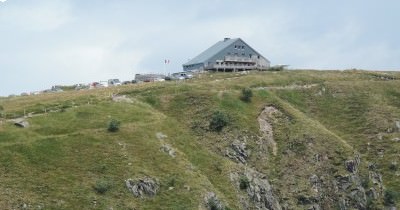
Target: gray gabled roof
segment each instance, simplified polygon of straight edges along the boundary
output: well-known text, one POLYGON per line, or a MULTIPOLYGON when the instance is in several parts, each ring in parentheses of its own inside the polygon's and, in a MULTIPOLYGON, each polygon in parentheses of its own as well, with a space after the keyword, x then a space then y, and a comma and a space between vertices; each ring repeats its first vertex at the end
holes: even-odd
POLYGON ((200 54, 183 65, 189 65, 201 63, 205 62, 209 59, 211 58, 222 50, 230 46, 230 45, 240 39, 238 38, 234 38, 236 39, 229 39, 221 41, 218 42, 200 54))

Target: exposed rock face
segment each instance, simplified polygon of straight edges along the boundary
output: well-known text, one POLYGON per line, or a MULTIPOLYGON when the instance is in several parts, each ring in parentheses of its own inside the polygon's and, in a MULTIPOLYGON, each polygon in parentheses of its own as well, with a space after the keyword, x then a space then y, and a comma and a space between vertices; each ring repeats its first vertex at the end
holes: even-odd
POLYGON ((378 198, 383 196, 384 191, 383 184, 382 175, 374 170, 370 171, 369 172, 369 179, 372 183, 374 185, 370 188, 369 192, 371 192, 368 194, 373 196, 370 198, 374 198, 378 199, 378 198))
POLYGON ((336 176, 336 180, 335 184, 337 189, 338 195, 343 195, 339 199, 339 203, 340 209, 346 210, 347 209, 367 209, 367 199, 366 192, 362 185, 360 177, 358 173, 358 169, 360 164, 360 157, 357 153, 354 158, 355 159, 345 161, 346 170, 351 173, 346 175, 340 176, 336 176))
POLYGON ((14 125, 18 127, 24 128, 28 128, 30 126, 29 122, 22 118, 23 119, 17 119, 14 121, 14 125))
POLYGON ((130 179, 126 180, 125 181, 126 186, 131 193, 136 197, 143 197, 145 196, 152 197, 156 195, 159 188, 160 187, 158 181, 148 177, 146 177, 141 179, 135 180, 130 179))
POLYGON ((249 196, 255 203, 257 208, 259 209, 280 210, 282 209, 280 205, 278 200, 273 193, 272 188, 270 184, 265 175, 250 169, 246 171, 245 176, 249 179, 249 183, 250 185, 247 190, 247 192, 249 196))
POLYGON ((354 174, 358 172, 358 168, 360 163, 360 159, 359 155, 356 155, 354 159, 355 160, 349 160, 345 161, 345 166, 347 171, 349 171, 349 172, 354 174))
POLYGON ((167 138, 168 136, 162 133, 162 132, 158 132, 157 131, 156 136, 159 140, 163 140, 167 138))
MULTIPOLYGON (((271 186, 267 178, 264 174, 258 172, 252 169, 247 169, 242 176, 245 176, 248 180, 248 187, 245 189, 247 193, 250 203, 254 205, 255 209, 266 210, 281 210, 282 208, 279 202, 279 200, 274 194, 271 186)), ((240 185, 240 175, 236 173, 231 174, 231 180, 237 183, 238 189, 240 185)), ((248 202, 241 202, 244 206, 248 206, 248 202)))
POLYGON ((397 132, 400 132, 400 121, 396 121, 395 123, 396 129, 397 127, 397 132))
POLYGON ((213 210, 218 209, 225 209, 225 207, 221 201, 218 198, 214 192, 208 192, 204 198, 207 209, 213 210))
POLYGON ((160 149, 161 151, 166 153, 172 157, 175 158, 176 156, 176 152, 174 148, 173 150, 173 147, 168 144, 163 144, 160 149))
POLYGON ((231 159, 236 160, 236 161, 241 163, 246 164, 248 156, 249 156, 248 152, 246 149, 246 145, 245 143, 238 140, 235 140, 231 145, 231 147, 226 149, 226 156, 227 156, 231 159))
POLYGON ((264 109, 261 113, 258 118, 258 120, 260 127, 260 131, 262 136, 260 138, 261 142, 261 147, 264 147, 264 144, 266 144, 271 148, 272 152, 272 154, 276 156, 277 154, 277 144, 274 139, 272 123, 275 114, 280 113, 280 111, 274 107, 273 106, 269 106, 264 108, 264 109))
POLYGON ((168 136, 160 132, 157 132, 156 135, 157 139, 159 139, 161 144, 160 151, 161 151, 168 154, 169 155, 174 158, 176 157, 176 151, 170 144, 164 143, 166 142, 165 140, 168 136))
POLYGON ((320 178, 316 175, 315 174, 311 176, 309 180, 313 190, 314 191, 317 193, 321 191, 322 186, 322 182, 320 178))

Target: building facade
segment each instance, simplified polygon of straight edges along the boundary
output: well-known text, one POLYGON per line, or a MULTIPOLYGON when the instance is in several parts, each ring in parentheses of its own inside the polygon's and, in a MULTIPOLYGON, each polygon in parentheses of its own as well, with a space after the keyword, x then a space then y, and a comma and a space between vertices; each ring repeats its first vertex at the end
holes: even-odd
POLYGON ((200 54, 183 65, 183 71, 201 71, 205 70, 212 71, 233 71, 256 70, 267 70, 270 66, 270 61, 257 52, 240 38, 231 39, 226 37, 224 40, 218 42, 200 54))

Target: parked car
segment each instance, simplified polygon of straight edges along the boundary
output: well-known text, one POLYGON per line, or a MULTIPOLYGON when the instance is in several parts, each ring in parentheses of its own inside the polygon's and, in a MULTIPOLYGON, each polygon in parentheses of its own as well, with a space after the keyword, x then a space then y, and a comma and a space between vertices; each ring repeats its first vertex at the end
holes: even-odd
POLYGON ((121 83, 119 79, 109 79, 108 82, 108 86, 117 86, 121 85, 121 83))
POLYGON ((99 81, 100 85, 103 87, 108 87, 109 86, 108 81, 99 81))
POLYGON ((85 84, 76 84, 75 86, 75 90, 89 89, 89 86, 85 84))
POLYGON ((185 72, 179 72, 181 73, 176 73, 172 74, 173 77, 179 80, 188 79, 194 78, 193 77, 193 75, 185 72))
POLYGON ((123 84, 121 85, 128 85, 133 83, 130 81, 125 81, 121 83, 123 84))

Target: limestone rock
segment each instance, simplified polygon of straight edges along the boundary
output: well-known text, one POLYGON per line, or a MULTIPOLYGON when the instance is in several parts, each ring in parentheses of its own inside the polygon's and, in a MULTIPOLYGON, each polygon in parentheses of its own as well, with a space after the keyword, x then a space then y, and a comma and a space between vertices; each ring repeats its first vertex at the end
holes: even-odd
POLYGON ((18 127, 24 128, 28 128, 30 126, 29 122, 24 119, 17 119, 16 121, 15 119, 14 125, 18 127))
POLYGON ((277 144, 274 139, 272 123, 275 118, 275 115, 280 113, 280 111, 274 107, 273 106, 269 106, 264 108, 264 109, 259 116, 258 119, 260 130, 262 136, 260 137, 261 143, 261 147, 263 147, 265 143, 269 146, 272 151, 272 153, 275 157, 277 154, 277 144))
POLYGON ((266 176, 266 175, 260 173, 251 169, 249 169, 245 172, 245 176, 249 179, 249 187, 247 188, 247 192, 250 198, 255 204, 258 209, 267 210, 281 210, 282 208, 277 198, 274 194, 272 190, 272 188, 266 176))
POLYGON ((167 139, 165 138, 169 137, 161 132, 157 132, 156 135, 157 139, 162 140, 167 139))
POLYGON ((315 175, 315 174, 311 176, 309 180, 313 190, 316 192, 320 192, 321 191, 322 183, 320 179, 317 175, 315 175))
POLYGON ((143 178, 136 180, 129 179, 125 181, 126 186, 131 193, 136 197, 142 197, 146 196, 151 197, 155 196, 160 187, 159 182, 151 178, 147 177, 146 177, 144 178, 143 178))
POLYGON ((248 153, 246 149, 246 144, 243 142, 238 141, 240 140, 235 140, 231 145, 231 147, 226 150, 226 156, 227 156, 231 159, 235 160, 244 164, 247 162, 248 154, 248 153))
POLYGON ((168 144, 163 144, 160 149, 161 151, 166 153, 172 157, 175 158, 176 156, 176 152, 174 148, 168 144))
POLYGON ((221 201, 218 198, 214 192, 208 192, 204 198, 207 209, 213 210, 216 209, 225 209, 225 207, 221 201))
POLYGON ((358 167, 360 163, 360 159, 359 155, 356 155, 354 159, 353 160, 349 160, 345 161, 345 166, 347 170, 348 171, 352 173, 357 173, 358 171, 358 167))

